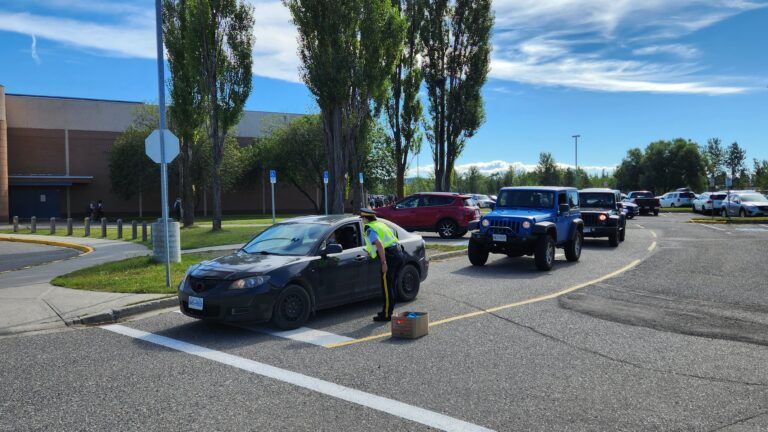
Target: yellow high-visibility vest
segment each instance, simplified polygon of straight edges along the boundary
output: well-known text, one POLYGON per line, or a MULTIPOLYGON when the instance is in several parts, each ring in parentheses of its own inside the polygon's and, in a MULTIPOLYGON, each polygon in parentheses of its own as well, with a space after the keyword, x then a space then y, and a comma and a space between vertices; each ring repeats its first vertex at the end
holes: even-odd
MULTIPOLYGON (((391 229, 385 224, 379 221, 375 220, 366 224, 365 227, 374 230, 377 234, 379 240, 385 249, 390 246, 397 243, 397 239, 391 229)), ((374 245, 370 243, 368 235, 365 235, 365 245, 367 253, 373 258, 377 258, 377 251, 374 245)))

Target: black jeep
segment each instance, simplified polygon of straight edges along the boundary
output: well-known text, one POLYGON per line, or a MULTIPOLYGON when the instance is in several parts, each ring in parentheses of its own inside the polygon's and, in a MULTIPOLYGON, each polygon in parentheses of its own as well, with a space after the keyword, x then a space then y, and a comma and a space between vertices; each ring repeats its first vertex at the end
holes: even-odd
POLYGON ((607 237, 610 245, 616 247, 622 241, 624 241, 626 233, 626 216, 622 210, 622 205, 620 201, 620 192, 615 190, 600 188, 579 190, 579 199, 581 207, 581 216, 584 222, 584 237, 607 237))

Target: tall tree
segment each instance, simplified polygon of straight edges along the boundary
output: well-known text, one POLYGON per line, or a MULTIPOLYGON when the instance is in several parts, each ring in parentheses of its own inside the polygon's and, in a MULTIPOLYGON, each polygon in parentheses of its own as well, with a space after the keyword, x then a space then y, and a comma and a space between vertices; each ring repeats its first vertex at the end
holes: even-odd
POLYGON ((536 176, 540 185, 551 186, 558 186, 561 182, 561 170, 557 165, 551 153, 544 152, 540 154, 538 165, 535 170, 536 176))
POLYGON ((197 77, 197 88, 207 115, 205 123, 211 146, 212 165, 211 172, 211 187, 213 202, 212 231, 221 231, 222 205, 221 207, 222 189, 221 170, 225 143, 228 133, 238 122, 252 87, 252 48, 254 40, 253 31, 253 7, 241 0, 187 0, 187 31, 190 48, 189 58, 192 63, 192 69, 197 77))
POLYGON ((419 131, 419 124, 422 120, 423 110, 419 92, 423 80, 421 71, 418 65, 418 56, 422 48, 420 31, 424 18, 424 0, 392 0, 406 24, 405 42, 394 72, 391 78, 391 88, 386 106, 386 111, 388 123, 393 139, 393 156, 396 163, 395 170, 396 178, 395 191, 398 196, 404 196, 404 182, 409 163, 409 155, 420 152, 421 135, 419 131))
POLYGON ((178 163, 179 181, 183 207, 183 226, 188 227, 194 225, 195 199, 192 175, 192 153, 195 130, 201 127, 203 119, 202 101, 194 57, 194 47, 191 43, 188 18, 189 0, 164 0, 163 11, 163 27, 164 39, 171 78, 169 82, 169 90, 172 103, 168 109, 179 138, 180 146, 180 155, 178 163))
MULTIPOLYGON (((347 186, 347 179, 352 180, 353 188, 357 181, 351 174, 361 169, 361 160, 358 156, 358 144, 365 134, 371 119, 371 105, 381 105, 386 98, 388 81, 393 72, 401 50, 405 26, 391 0, 282 0, 289 9, 299 32, 299 54, 302 61, 301 73, 303 80, 315 97, 321 112, 324 129, 329 172, 329 210, 334 213, 344 213, 344 192, 347 186)), ((359 188, 355 187, 356 195, 361 198, 359 188)))
POLYGON ((756 159, 753 160, 754 166, 753 180, 752 182, 755 187, 760 190, 764 191, 768 190, 768 160, 764 160, 760 161, 756 159))
POLYGON ((725 153, 724 164, 729 171, 729 175, 734 178, 740 174, 745 168, 746 154, 746 150, 742 149, 737 142, 733 142, 727 149, 725 153))
POLYGON ((462 152, 468 139, 475 135, 485 117, 481 89, 485 82, 489 68, 491 47, 490 36, 494 20, 490 0, 432 0, 426 2, 424 23, 421 34, 424 45, 422 57, 422 67, 428 95, 430 120, 427 136, 432 148, 435 174, 435 190, 440 191, 450 191, 451 178, 456 160, 462 152))
POLYGON ((707 175, 708 178, 714 181, 722 169, 724 161, 725 153, 719 138, 710 138, 705 146, 701 148, 701 151, 707 175))
POLYGON ((627 155, 622 161, 614 173, 617 188, 627 191, 642 189, 641 183, 641 179, 643 171, 643 160, 644 156, 642 150, 638 148, 633 148, 627 151, 627 155))

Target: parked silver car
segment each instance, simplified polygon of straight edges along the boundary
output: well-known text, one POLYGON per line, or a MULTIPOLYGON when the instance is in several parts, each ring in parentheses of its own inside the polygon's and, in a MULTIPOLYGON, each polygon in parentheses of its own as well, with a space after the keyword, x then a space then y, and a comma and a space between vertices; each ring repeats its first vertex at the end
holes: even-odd
POLYGON ((768 216, 768 199, 763 195, 756 192, 741 192, 729 194, 722 203, 720 212, 722 216, 737 216, 741 217, 754 216, 768 216))

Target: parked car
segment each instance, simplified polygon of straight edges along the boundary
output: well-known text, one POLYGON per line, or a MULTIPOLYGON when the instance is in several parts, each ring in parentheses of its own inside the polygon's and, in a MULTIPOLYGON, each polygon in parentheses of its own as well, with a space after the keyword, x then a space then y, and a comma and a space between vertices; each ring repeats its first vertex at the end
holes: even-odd
POLYGON ((633 191, 628 193, 625 202, 635 203, 638 207, 638 214, 643 215, 651 213, 658 217, 660 204, 658 199, 649 191, 633 191))
POLYGON ((567 261, 579 261, 583 243, 583 222, 580 216, 578 191, 574 188, 554 187, 511 187, 501 189, 494 210, 482 217, 479 230, 473 233, 469 241, 468 256, 472 265, 481 266, 486 263, 490 253, 502 253, 512 257, 527 255, 533 255, 535 264, 538 269, 546 271, 552 269, 555 259, 555 247, 564 248, 567 261))
POLYGON ((689 207, 692 207, 695 196, 694 192, 668 192, 659 198, 661 208, 689 207))
MULTIPOLYGON (((235 253, 194 265, 188 269, 178 288, 181 312, 189 317, 217 321, 270 321, 279 328, 290 329, 302 326, 315 311, 381 296, 381 271, 379 259, 370 259, 364 248, 361 218, 339 215, 296 218, 279 223, 262 232, 235 253)), ((389 221, 381 220, 393 229, 403 247, 406 263, 397 281, 396 293, 399 301, 411 301, 418 295, 420 284, 428 275, 429 262, 425 252, 425 242, 420 236, 409 233, 389 221)))
POLYGON ((453 193, 425 192, 415 194, 407 197, 393 205, 376 210, 378 215, 395 223, 410 231, 429 231, 436 232, 443 238, 455 238, 464 236, 470 230, 476 229, 480 218, 480 212, 470 195, 465 195, 453 193))
POLYGON ((727 192, 704 192, 693 201, 693 208, 694 212, 699 212, 703 214, 713 213, 713 209, 722 209, 722 201, 727 197, 727 192))
POLYGON ((622 201, 621 203, 623 211, 625 214, 627 219, 632 219, 639 214, 639 207, 634 203, 627 201, 622 201))
POLYGON ((620 199, 620 193, 614 190, 601 188, 592 188, 590 189, 584 189, 579 191, 579 200, 581 211, 581 217, 584 223, 583 229, 584 237, 607 237, 611 246, 616 247, 619 243, 624 241, 626 233, 626 217, 622 209, 620 199))
POLYGON ((496 201, 489 196, 481 194, 472 194, 471 196, 475 203, 481 208, 492 208, 496 201))
POLYGON ((742 217, 753 216, 768 216, 768 198, 765 196, 756 192, 740 192, 730 194, 722 201, 720 214, 723 216, 738 216, 742 217))

